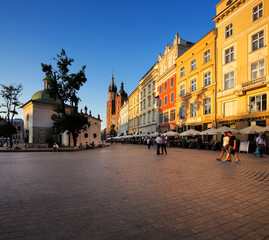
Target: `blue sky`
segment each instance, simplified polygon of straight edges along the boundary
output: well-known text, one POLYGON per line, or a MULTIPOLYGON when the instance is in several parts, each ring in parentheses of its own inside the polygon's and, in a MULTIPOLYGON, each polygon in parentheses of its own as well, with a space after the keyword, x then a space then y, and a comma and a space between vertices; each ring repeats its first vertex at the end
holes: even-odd
MULTIPOLYGON (((108 94, 108 86, 110 82, 113 68, 116 85, 120 88, 120 82, 124 81, 124 87, 129 95, 138 86, 140 78, 147 72, 158 59, 158 52, 164 53, 166 43, 172 44, 176 31, 183 40, 196 42, 215 27, 212 19, 215 15, 215 7, 221 0, 199 0, 187 1, 173 0, 169 1, 135 0, 101 0, 97 1, 87 0, 49 0, 45 1, 37 0, 14 0, 6 1, 0 0, 0 83, 5 85, 22 83, 24 87, 20 100, 24 103, 31 99, 32 95, 36 92, 43 89, 43 82, 44 74, 41 69, 41 63, 53 63, 52 58, 64 48, 68 56, 75 59, 71 72, 77 72, 82 65, 86 65, 86 76, 88 80, 79 92, 80 101, 79 108, 88 107, 94 116, 100 115, 103 121, 101 129, 105 128, 106 120, 106 105, 108 94)), ((23 111, 20 109, 18 117, 23 117, 23 111)))

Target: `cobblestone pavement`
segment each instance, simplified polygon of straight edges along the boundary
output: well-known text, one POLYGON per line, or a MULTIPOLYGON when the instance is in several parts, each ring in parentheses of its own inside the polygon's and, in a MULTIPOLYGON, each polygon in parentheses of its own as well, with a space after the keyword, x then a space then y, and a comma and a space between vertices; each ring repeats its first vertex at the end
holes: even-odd
POLYGON ((147 239, 151 240, 196 239, 228 239, 253 239, 262 240, 269 239, 269 156, 261 158, 246 154, 239 154, 242 164, 217 162, 215 159, 220 152, 174 148, 168 148, 168 155, 156 155, 154 147, 148 151, 146 146, 114 144, 110 147, 78 152, 0 153, 0 240, 17 239, 37 240, 41 239, 110 240, 128 240, 147 239))

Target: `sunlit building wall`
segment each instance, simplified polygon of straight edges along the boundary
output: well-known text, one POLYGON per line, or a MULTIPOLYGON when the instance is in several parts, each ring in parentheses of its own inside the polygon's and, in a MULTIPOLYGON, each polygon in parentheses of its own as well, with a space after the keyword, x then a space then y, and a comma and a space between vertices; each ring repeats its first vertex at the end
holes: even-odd
POLYGON ((269 79, 268 72, 269 8, 269 2, 264 0, 222 0, 216 7, 216 15, 214 19, 218 31, 217 46, 218 51, 217 58, 217 120, 218 126, 227 125, 233 128, 240 129, 247 127, 254 124, 264 126, 269 125, 268 96, 269 79))
POLYGON ((176 120, 179 132, 185 131, 191 128, 200 131, 215 127, 215 87, 216 83, 215 72, 215 65, 216 31, 213 29, 188 50, 176 59, 177 82, 176 111, 176 120))
POLYGON ((155 63, 149 71, 143 76, 139 82, 139 93, 140 101, 139 106, 140 110, 139 123, 139 133, 142 134, 147 134, 151 133, 156 132, 156 121, 157 117, 156 104, 156 86, 158 74, 158 63, 155 63))

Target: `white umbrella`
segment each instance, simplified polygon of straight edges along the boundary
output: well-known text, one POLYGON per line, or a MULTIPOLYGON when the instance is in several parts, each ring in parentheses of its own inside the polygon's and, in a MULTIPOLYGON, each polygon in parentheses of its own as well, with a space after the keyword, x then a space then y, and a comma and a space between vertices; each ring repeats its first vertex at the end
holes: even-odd
POLYGON ((264 128, 264 131, 268 132, 269 130, 269 126, 268 126, 264 128))
POLYGON ((217 129, 216 130, 216 134, 223 134, 224 132, 228 132, 229 131, 233 133, 234 134, 236 134, 238 131, 235 129, 230 128, 226 126, 222 126, 224 127, 221 127, 217 129))
POLYGON ((151 133, 150 136, 151 137, 157 137, 159 134, 159 132, 153 132, 155 133, 151 133))
POLYGON ((193 129, 190 129, 186 131, 179 134, 181 136, 188 136, 197 135, 201 135, 201 132, 197 131, 193 129))
POLYGON ((147 134, 138 134, 140 135, 135 135, 135 137, 145 137, 149 135, 147 134))
POLYGON ((246 128, 239 130, 239 133, 242 134, 254 134, 258 133, 263 132, 266 130, 264 129, 266 128, 255 125, 251 125, 253 126, 250 126, 246 128))
POLYGON ((162 135, 166 136, 171 137, 179 136, 179 133, 171 131, 167 132, 162 135))
POLYGON ((201 135, 213 135, 217 134, 216 131, 218 129, 214 128, 211 128, 206 130, 202 132, 201 131, 201 135))

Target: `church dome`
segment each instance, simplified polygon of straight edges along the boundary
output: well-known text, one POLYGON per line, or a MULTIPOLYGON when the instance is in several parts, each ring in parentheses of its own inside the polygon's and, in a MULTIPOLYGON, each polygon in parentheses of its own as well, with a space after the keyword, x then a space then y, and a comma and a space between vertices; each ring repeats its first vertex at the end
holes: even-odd
POLYGON ((49 94, 46 89, 44 90, 42 90, 37 92, 32 96, 31 100, 34 101, 50 104, 56 104, 57 101, 56 101, 52 98, 49 96, 49 94))

